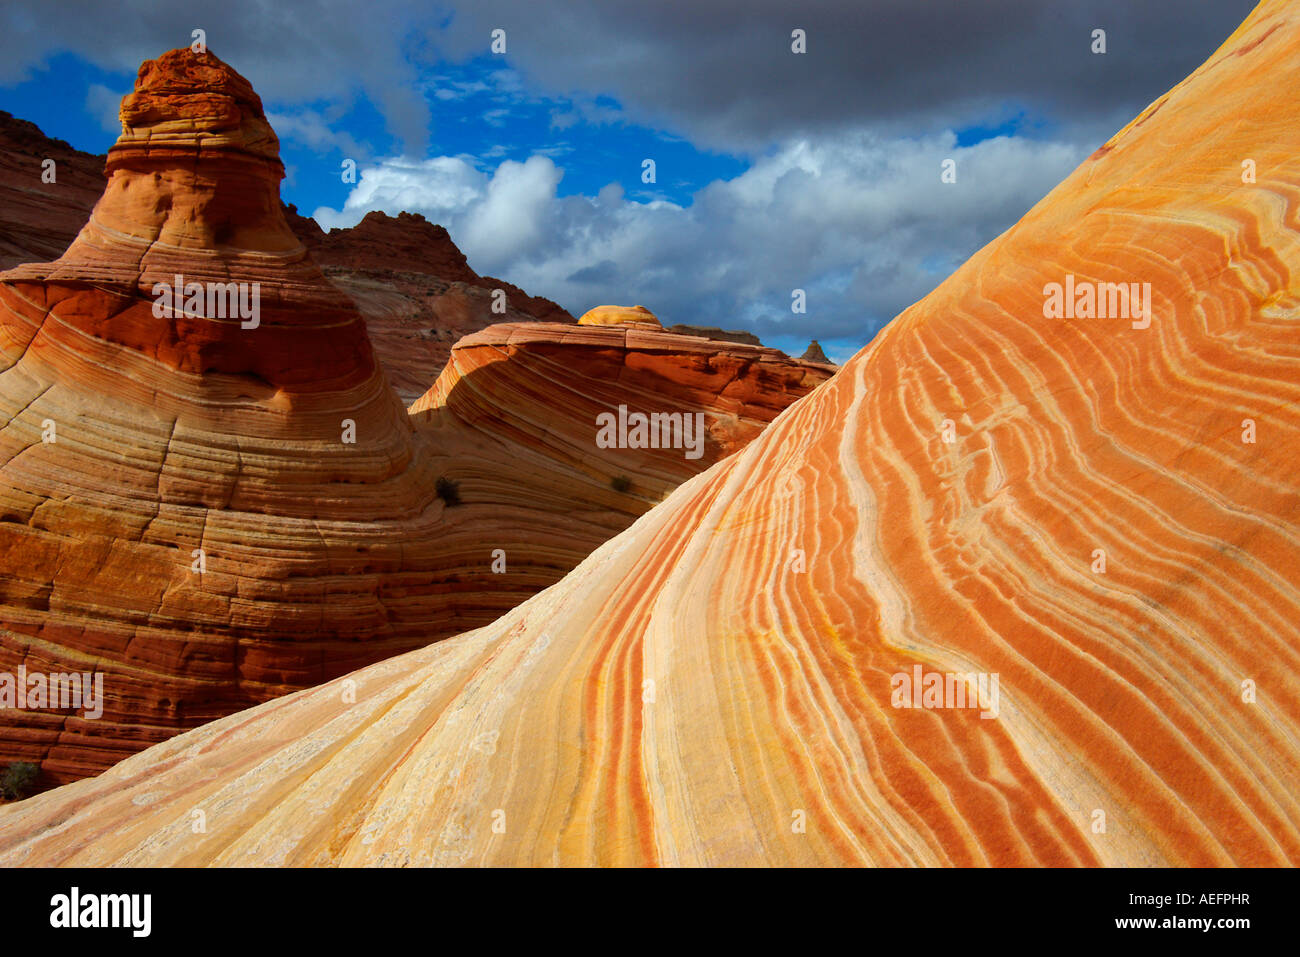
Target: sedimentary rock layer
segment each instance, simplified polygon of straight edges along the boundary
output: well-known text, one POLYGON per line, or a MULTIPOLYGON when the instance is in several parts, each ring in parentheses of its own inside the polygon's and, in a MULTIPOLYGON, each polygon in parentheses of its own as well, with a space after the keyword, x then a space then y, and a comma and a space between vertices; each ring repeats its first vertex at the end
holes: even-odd
POLYGON ((1117 134, 1027 215, 738 454, 689 481, 563 580, 488 627, 380 664, 333 683, 224 719, 123 762, 105 775, 0 811, 0 864, 637 864, 1268 865, 1300 863, 1300 494, 1294 476, 1300 445, 1300 127, 1289 91, 1300 76, 1300 10, 1265 2, 1204 66, 1117 134), (1045 289, 1078 282, 1151 283, 1152 316, 1064 319, 1044 315, 1045 289), (998 695, 982 707, 903 707, 898 679, 923 672, 999 676, 998 695), (206 833, 191 828, 195 809, 206 813, 206 833))
POLYGON ((459 505, 445 513, 439 561, 458 615, 437 638, 490 622, 535 592, 558 581, 598 545, 623 530, 680 484, 751 441, 786 407, 831 377, 833 368, 793 360, 776 350, 718 343, 634 327, 580 327, 564 324, 499 324, 457 342, 443 375, 411 409, 413 423, 434 449, 435 470, 456 486, 459 505), (639 439, 633 432, 639 416, 647 423, 639 439))
POLYGON ((214 56, 176 51, 142 66, 135 91, 122 102, 123 135, 107 156, 108 185, 88 222, 63 256, 51 263, 20 266, 0 277, 0 667, 0 672, 101 673, 107 698, 98 721, 73 711, 0 711, 0 755, 42 763, 47 782, 90 774, 179 730, 425 642, 443 614, 429 576, 443 503, 434 495, 431 458, 377 364, 353 302, 326 282, 280 214, 278 143, 249 84, 214 56))
POLYGON ((834 366, 793 359, 774 349, 673 334, 635 324, 579 327, 557 323, 499 324, 459 340, 442 375, 409 409, 422 430, 455 420, 492 435, 506 446, 526 446, 537 436, 554 448, 569 448, 568 459, 601 462, 597 474, 606 479, 611 468, 647 479, 646 489, 655 500, 701 469, 683 466, 680 448, 623 449, 618 457, 593 457, 595 423, 602 413, 617 415, 620 404, 630 413, 699 413, 705 416, 705 453, 710 464, 738 450, 758 435, 782 410, 832 376, 834 366))

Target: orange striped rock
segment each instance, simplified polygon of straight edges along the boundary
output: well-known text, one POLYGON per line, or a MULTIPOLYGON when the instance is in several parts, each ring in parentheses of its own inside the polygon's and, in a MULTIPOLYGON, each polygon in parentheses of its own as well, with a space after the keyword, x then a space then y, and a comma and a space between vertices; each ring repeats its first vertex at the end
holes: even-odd
POLYGON ((1290 81, 1300 67, 1300 9, 1266 1, 1205 65, 1108 142, 1022 220, 891 325, 823 387, 782 414, 756 441, 685 484, 556 585, 483 628, 198 729, 127 760, 103 775, 0 811, 0 864, 576 864, 1271 865, 1300 863, 1300 500, 1295 468, 1300 452, 1300 133, 1290 81), (1072 283, 1151 283, 1152 318, 1047 318, 1044 289, 1072 283), (979 708, 925 697, 933 673, 998 677, 979 708), (925 692, 903 687, 920 668, 925 692))

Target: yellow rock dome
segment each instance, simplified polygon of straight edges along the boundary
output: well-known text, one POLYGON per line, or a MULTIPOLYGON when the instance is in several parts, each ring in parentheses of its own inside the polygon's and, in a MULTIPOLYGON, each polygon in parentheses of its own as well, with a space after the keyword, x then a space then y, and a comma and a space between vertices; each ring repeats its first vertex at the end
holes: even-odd
POLYGON ((652 312, 639 304, 631 307, 612 305, 601 305, 593 308, 581 316, 577 322, 581 325, 599 325, 640 324, 662 329, 662 325, 652 312))

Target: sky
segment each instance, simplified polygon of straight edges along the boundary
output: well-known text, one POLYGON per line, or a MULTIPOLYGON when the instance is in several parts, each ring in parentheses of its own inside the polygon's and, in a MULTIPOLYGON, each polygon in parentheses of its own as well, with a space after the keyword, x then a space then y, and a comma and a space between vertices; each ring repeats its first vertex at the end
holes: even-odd
POLYGON ((327 228, 352 226, 371 210, 418 212, 446 226, 473 268, 559 302, 575 315, 601 303, 644 304, 665 322, 744 329, 795 355, 816 337, 834 361, 845 361, 887 323, 1016 221, 1113 133, 1204 61, 1254 7, 1243 0, 750 0, 524 0, 453 0, 449 2, 228 0, 202 11, 155 3, 7 0, 0 8, 0 107, 85 151, 105 152, 118 134, 117 108, 142 61, 191 43, 194 29, 203 29, 208 47, 252 82, 281 141, 286 173, 281 195, 327 228), (356 163, 356 182, 343 180, 346 160, 356 163), (952 160, 955 182, 943 182, 944 161, 952 160), (795 290, 802 290, 806 311, 794 312, 795 290))

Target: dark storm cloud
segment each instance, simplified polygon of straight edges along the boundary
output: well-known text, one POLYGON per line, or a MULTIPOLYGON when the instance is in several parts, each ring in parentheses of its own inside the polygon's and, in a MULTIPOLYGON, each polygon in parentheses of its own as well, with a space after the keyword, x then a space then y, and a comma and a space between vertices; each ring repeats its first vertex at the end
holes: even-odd
POLYGON ((418 69, 441 53, 463 58, 487 52, 492 28, 507 29, 509 61, 552 92, 612 93, 635 115, 687 134, 697 143, 730 150, 756 149, 792 136, 874 124, 881 133, 978 122, 1015 103, 1067 125, 1109 130, 1180 80, 1222 42, 1254 5, 1246 0, 1080 0, 894 0, 625 2, 602 0, 443 0, 439 3, 231 0, 199 10, 142 2, 10 2, 0 5, 0 83, 13 81, 54 52, 69 49, 104 67, 133 72, 140 61, 189 42, 191 29, 202 26, 214 51, 237 66, 269 99, 304 103, 366 93, 410 152, 420 152, 430 132, 418 69), (790 54, 790 33, 795 26, 808 31, 808 53, 790 54), (1092 29, 1107 30, 1107 54, 1090 53, 1092 29))
POLYGON ((509 56, 524 72, 554 91, 608 92, 624 102, 635 117, 674 126, 697 142, 724 148, 759 147, 778 140, 851 126, 874 125, 881 133, 975 123, 1012 102, 1072 127, 1122 122, 1186 76, 1230 34, 1255 5, 1247 0, 1084 0, 1075 3, 1052 0, 838 0, 800 4, 770 0, 717 0, 687 3, 610 3, 605 0, 576 0, 546 5, 479 0, 461 5, 437 42, 454 57, 485 52, 492 28, 506 29, 509 56), (797 27, 807 31, 807 54, 791 54, 791 30, 797 27), (1092 30, 1105 29, 1107 53, 1092 53, 1092 30))

